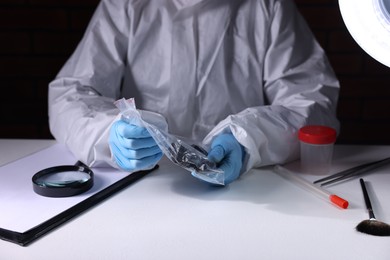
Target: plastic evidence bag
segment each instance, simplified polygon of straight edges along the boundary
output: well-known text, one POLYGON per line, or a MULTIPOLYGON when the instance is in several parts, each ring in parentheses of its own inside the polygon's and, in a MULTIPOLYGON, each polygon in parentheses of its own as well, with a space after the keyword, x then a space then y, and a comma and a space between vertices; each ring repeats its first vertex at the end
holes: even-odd
POLYGON ((190 145, 179 139, 175 136, 170 134, 159 126, 158 123, 150 123, 143 120, 140 113, 136 108, 135 102, 134 98, 126 99, 123 98, 113 102, 121 112, 121 119, 129 123, 145 127, 149 132, 167 158, 175 164, 191 172, 193 176, 207 182, 220 185, 224 185, 224 174, 223 170, 217 168, 217 165, 213 162, 209 161, 207 157, 207 153, 200 147, 190 145))

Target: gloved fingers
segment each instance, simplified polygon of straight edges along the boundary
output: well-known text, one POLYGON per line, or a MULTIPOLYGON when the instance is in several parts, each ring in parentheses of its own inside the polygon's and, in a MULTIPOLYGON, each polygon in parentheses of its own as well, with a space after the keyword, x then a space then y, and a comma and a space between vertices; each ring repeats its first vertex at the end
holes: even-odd
POLYGON ((152 137, 144 138, 137 138, 131 139, 123 138, 119 137, 117 140, 120 146, 125 147, 123 148, 131 149, 135 150, 140 149, 152 147, 157 145, 155 141, 152 137))
POLYGON ((241 170, 243 162, 244 149, 235 138, 232 134, 222 134, 217 136, 213 142, 212 141, 211 149, 208 155, 208 160, 218 163, 218 168, 224 172, 224 181, 226 185, 230 183, 239 177, 241 170))
POLYGON ((157 163, 161 158, 163 154, 162 153, 158 153, 148 157, 146 157, 140 160, 126 158, 122 153, 118 152, 114 152, 113 155, 115 161, 120 168, 126 171, 132 171, 145 169, 151 167, 157 163))
POLYGON ((114 127, 118 135, 122 136, 124 138, 129 139, 138 138, 142 138, 151 137, 150 133, 149 133, 145 127, 143 127, 127 123, 125 121, 119 120, 118 121, 114 123, 113 127, 114 127))
POLYGON ((118 148, 123 156, 129 159, 134 159, 138 160, 155 155, 156 154, 162 153, 161 149, 156 145, 153 145, 155 146, 145 148, 137 149, 129 149, 122 147, 118 147, 118 148))
POLYGON ((118 147, 114 145, 112 145, 111 148, 112 154, 115 161, 118 166, 122 169, 127 171, 131 171, 133 169, 129 169, 128 165, 125 165, 127 161, 127 158, 123 156, 118 147))
POLYGON ((219 163, 225 156, 225 150, 222 145, 218 145, 214 147, 213 147, 208 154, 208 160, 210 160, 212 162, 219 163))
POLYGON ((127 123, 123 121, 119 120, 112 125, 110 136, 110 142, 114 143, 118 147, 122 146, 125 148, 134 149, 132 150, 138 149, 152 147, 156 145, 156 143, 149 133, 146 128, 133 125, 127 123))
POLYGON ((240 156, 234 157, 236 156, 232 156, 225 158, 223 162, 219 167, 219 169, 223 170, 223 171, 225 175, 224 181, 225 185, 226 185, 232 182, 238 178, 240 174, 240 171, 242 166, 241 162, 238 162, 242 159, 238 157, 240 156))
POLYGON ((128 171, 142 170, 154 166, 163 155, 161 150, 149 133, 146 128, 126 123, 120 119, 113 124, 110 130, 109 143, 114 160, 121 169, 128 171))
POLYGON ((217 136, 212 143, 211 148, 213 148, 217 146, 222 146, 225 150, 226 153, 233 149, 237 146, 238 142, 232 134, 222 134, 218 136, 217 136))
POLYGON ((128 149, 134 149, 132 150, 146 148, 155 146, 157 145, 155 141, 152 137, 138 138, 125 138, 118 134, 115 130, 116 129, 112 129, 110 135, 109 142, 111 145, 113 144, 119 147, 121 146, 128 149))
POLYGON ((163 154, 161 151, 160 153, 152 155, 153 156, 146 157, 141 160, 137 160, 135 161, 135 165, 136 169, 144 169, 150 167, 154 165, 162 158, 163 154))

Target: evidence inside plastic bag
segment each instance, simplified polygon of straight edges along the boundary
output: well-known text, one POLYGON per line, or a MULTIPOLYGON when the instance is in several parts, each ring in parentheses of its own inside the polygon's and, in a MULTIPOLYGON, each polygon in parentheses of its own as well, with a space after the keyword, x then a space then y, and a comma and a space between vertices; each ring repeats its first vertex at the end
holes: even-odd
POLYGON ((224 185, 224 172, 220 169, 218 169, 216 164, 208 160, 207 156, 207 152, 200 147, 195 145, 190 145, 179 139, 175 136, 168 133, 159 127, 154 123, 148 122, 143 119, 136 107, 134 98, 126 99, 123 98, 118 100, 113 103, 117 106, 121 113, 121 119, 129 123, 145 127, 149 132, 168 159, 177 165, 191 172, 193 176, 207 182, 220 185, 224 185))

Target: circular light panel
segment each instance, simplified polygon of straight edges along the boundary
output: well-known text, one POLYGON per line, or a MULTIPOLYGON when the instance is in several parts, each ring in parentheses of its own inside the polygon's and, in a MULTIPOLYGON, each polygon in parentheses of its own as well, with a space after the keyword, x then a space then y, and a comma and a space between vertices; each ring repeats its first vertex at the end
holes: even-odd
POLYGON ((361 47, 366 52, 375 59, 390 68, 390 0, 339 0, 339 5, 342 17, 347 28, 354 39, 361 47))

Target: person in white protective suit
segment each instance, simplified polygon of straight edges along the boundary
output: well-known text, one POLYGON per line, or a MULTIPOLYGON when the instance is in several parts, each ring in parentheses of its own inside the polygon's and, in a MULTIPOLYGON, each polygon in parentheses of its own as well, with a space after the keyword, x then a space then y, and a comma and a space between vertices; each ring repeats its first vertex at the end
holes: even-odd
POLYGON ((335 114, 339 90, 339 84, 323 50, 316 41, 292 0, 101 0, 78 47, 56 77, 49 85, 49 119, 51 132, 58 141, 67 145, 77 158, 90 166, 110 165, 123 170, 132 171, 148 168, 157 163, 163 154, 146 130, 120 120, 119 111, 112 102, 121 98, 134 98, 138 109, 146 116, 157 112, 166 119, 170 134, 189 140, 201 141, 208 148, 210 160, 215 161, 226 173, 226 183, 230 183, 252 168, 268 165, 284 163, 299 158, 297 131, 306 124, 327 125, 338 130, 339 124, 335 114))

